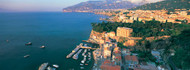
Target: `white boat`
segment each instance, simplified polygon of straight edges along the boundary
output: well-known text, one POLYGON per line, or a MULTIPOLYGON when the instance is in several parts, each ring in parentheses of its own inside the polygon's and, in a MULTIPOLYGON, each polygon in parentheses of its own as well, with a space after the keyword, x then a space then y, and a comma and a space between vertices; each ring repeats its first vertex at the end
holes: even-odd
POLYGON ((26 58, 30 56, 31 55, 25 55, 24 58, 26 58))
POLYGON ((29 42, 24 45, 32 45, 32 42, 29 42))
POLYGON ((84 51, 86 54, 87 50, 87 49, 85 49, 84 51))
POLYGON ((41 64, 41 65, 38 70, 45 70, 47 68, 48 64, 49 63, 45 63, 41 64))
POLYGON ((44 44, 43 46, 39 47, 41 48, 45 48, 44 44))
POLYGON ((80 63, 81 66, 85 64, 80 63))
POLYGON ((82 59, 81 63, 85 63, 84 59, 83 61, 82 59))
POLYGON ((55 64, 53 64, 53 67, 58 68, 59 68, 59 65, 55 64))
POLYGON ((53 70, 53 68, 49 66, 48 65, 47 70, 53 70))

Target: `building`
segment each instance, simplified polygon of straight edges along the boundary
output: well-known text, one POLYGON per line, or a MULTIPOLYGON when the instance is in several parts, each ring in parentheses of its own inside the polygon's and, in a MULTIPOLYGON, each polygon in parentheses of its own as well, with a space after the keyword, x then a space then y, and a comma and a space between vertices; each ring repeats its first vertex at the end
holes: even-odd
POLYGON ((110 60, 105 60, 101 66, 100 65, 101 70, 121 70, 120 66, 119 65, 115 65, 113 61, 112 63, 110 60))
POLYGON ((133 29, 125 27, 118 27, 117 30, 117 36, 122 37, 127 37, 131 36, 131 34, 133 31, 133 29))
POLYGON ((133 56, 129 55, 126 55, 125 58, 125 60, 127 68, 132 68, 132 69, 137 67, 137 66, 139 62, 137 58, 137 56, 131 55, 133 56))
POLYGON ((151 53, 157 60, 157 62, 160 62, 161 60, 160 52, 156 51, 153 51, 152 49, 151 53))

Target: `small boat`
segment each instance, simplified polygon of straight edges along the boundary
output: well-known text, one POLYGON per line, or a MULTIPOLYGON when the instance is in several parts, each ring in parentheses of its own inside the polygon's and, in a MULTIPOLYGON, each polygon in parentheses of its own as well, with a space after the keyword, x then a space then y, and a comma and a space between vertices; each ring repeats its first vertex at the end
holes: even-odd
POLYGON ((88 56, 85 55, 84 57, 86 58, 88 56))
POLYGON ((45 70, 47 68, 48 64, 49 63, 45 63, 41 64, 41 66, 37 69, 40 70, 45 70))
POLYGON ((85 65, 81 63, 80 65, 83 66, 81 65, 85 65))
POLYGON ((80 69, 84 69, 84 67, 80 67, 80 69))
POLYGON ((53 68, 49 66, 48 65, 47 70, 53 70, 53 68))
POLYGON ((24 45, 33 45, 31 44, 33 43, 29 42, 24 45))
POLYGON ((83 61, 82 59, 81 63, 85 63, 84 59, 83 61))
POLYGON ((88 60, 91 60, 91 58, 88 58, 88 60))
POLYGON ((26 58, 30 56, 31 55, 25 55, 24 58, 26 58))
POLYGON ((58 68, 59 68, 59 65, 55 64, 53 64, 53 67, 58 68))
POLYGON ((87 65, 89 64, 84 64, 87 65))
POLYGON ((45 48, 44 44, 43 46, 39 47, 41 48, 45 48))

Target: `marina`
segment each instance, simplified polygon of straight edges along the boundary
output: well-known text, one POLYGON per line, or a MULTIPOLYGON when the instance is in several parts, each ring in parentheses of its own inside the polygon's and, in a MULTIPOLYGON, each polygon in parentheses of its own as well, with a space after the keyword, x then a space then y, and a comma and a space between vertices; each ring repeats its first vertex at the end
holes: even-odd
POLYGON ((80 49, 73 57, 73 59, 77 60, 78 59, 78 55, 81 53, 82 49, 80 49))
MULTIPOLYGON (((84 53, 85 51, 85 53, 81 54, 84 56, 86 52, 87 52, 87 49, 91 50, 89 49, 95 49, 97 48, 88 47, 86 43, 83 47, 83 43, 82 43, 76 47, 71 53, 66 56, 66 58, 70 58, 71 57, 80 49, 85 49, 84 53)), ((80 50, 80 52, 81 52, 81 51, 80 50)), ((79 53, 78 52, 78 54, 79 54, 79 53)))
POLYGON ((70 54, 65 57, 68 58, 69 58, 80 49, 80 46, 77 46, 70 54))

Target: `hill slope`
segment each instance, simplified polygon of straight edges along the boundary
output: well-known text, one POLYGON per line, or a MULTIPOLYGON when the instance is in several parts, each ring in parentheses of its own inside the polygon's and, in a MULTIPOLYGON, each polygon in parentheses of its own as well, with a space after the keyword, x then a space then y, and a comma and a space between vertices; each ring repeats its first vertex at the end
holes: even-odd
POLYGON ((147 4, 130 9, 133 10, 139 10, 137 9, 146 10, 159 10, 164 9, 168 10, 183 9, 190 9, 190 0, 164 0, 166 1, 162 1, 160 2, 147 4))
POLYGON ((63 10, 67 11, 71 11, 74 12, 78 10, 82 11, 87 10, 102 9, 128 9, 134 7, 138 6, 137 5, 132 3, 128 1, 86 1, 88 2, 83 2, 76 5, 65 8, 63 10))

